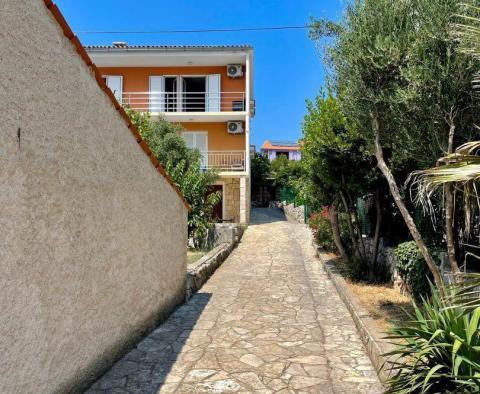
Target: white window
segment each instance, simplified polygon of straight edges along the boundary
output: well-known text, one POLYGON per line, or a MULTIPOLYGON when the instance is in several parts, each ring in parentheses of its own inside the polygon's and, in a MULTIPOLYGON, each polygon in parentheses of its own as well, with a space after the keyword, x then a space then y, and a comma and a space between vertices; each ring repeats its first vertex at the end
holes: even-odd
POLYGON ((121 76, 107 75, 105 78, 106 83, 116 98, 120 103, 122 103, 123 83, 123 77, 121 76))
POLYGON ((198 149, 200 152, 202 157, 201 160, 201 167, 206 169, 208 165, 208 132, 182 132, 182 137, 185 139, 187 147, 194 149, 198 149))

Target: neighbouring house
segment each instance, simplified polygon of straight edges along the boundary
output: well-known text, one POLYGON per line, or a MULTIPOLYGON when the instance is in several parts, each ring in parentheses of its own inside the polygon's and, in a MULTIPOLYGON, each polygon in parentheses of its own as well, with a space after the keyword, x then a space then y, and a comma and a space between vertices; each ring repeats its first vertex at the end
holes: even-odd
POLYGON ((275 141, 265 140, 261 147, 261 152, 269 157, 270 162, 280 156, 284 156, 291 160, 301 160, 301 155, 300 146, 298 142, 283 141, 275 141))
POLYGON ((222 192, 222 199, 215 212, 218 220, 247 223, 249 219, 250 197, 250 121, 254 113, 253 84, 253 49, 249 46, 165 46, 159 45, 131 46, 124 42, 115 42, 108 46, 86 46, 86 50, 99 69, 106 83, 121 103, 139 111, 148 112, 154 117, 163 116, 169 121, 181 124, 184 128, 183 136, 189 147, 199 149, 202 155, 204 168, 216 168, 219 173, 219 183, 211 187, 222 192))
POLYGON ((134 343, 184 300, 186 276, 187 204, 150 151, 113 95, 58 9, 50 0, 2 1, 0 32, 1 85, 0 180, 0 393, 76 393, 103 372, 134 343))

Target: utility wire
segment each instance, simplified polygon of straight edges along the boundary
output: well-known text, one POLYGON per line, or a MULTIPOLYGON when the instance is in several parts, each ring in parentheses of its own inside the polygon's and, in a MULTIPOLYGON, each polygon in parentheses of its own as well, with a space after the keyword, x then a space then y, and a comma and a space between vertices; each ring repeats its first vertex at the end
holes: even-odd
POLYGON ((166 30, 144 31, 77 31, 77 34, 171 34, 194 33, 214 33, 235 32, 258 31, 267 31, 290 30, 308 29, 312 27, 311 25, 300 25, 296 26, 275 26, 263 27, 241 28, 227 28, 205 29, 196 29, 174 30, 166 30))

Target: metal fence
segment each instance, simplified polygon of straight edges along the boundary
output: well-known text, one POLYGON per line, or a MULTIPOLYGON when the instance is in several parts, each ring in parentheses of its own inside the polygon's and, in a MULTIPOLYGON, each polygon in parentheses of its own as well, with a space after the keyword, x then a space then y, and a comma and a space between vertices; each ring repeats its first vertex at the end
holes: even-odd
POLYGON ((287 204, 292 204, 296 207, 300 206, 304 206, 304 222, 307 224, 310 213, 310 209, 306 201, 299 196, 298 195, 293 188, 287 187, 282 187, 280 190, 280 199, 283 203, 284 200, 287 204))

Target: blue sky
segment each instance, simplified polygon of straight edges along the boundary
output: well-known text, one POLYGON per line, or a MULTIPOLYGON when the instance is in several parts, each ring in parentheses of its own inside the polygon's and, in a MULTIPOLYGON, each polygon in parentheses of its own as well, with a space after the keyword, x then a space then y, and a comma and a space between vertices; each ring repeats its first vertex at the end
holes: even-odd
MULTIPOLYGON (((324 83, 325 71, 315 49, 305 30, 286 30, 288 31, 186 34, 138 35, 96 35, 78 34, 83 44, 109 44, 113 41, 126 41, 130 44, 251 44, 254 49, 256 115, 252 123, 252 141, 258 148, 265 139, 296 140, 301 136, 301 124, 305 111, 305 99, 314 97, 324 83)), ((55 0, 73 31, 157 30, 276 26, 283 25, 301 25, 307 23, 311 16, 339 20, 345 3, 341 0, 246 0, 235 1, 215 0, 139 0, 135 1, 127 0, 55 0)))

